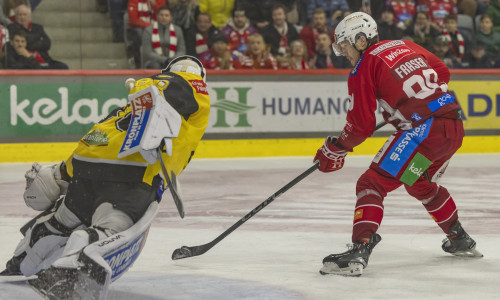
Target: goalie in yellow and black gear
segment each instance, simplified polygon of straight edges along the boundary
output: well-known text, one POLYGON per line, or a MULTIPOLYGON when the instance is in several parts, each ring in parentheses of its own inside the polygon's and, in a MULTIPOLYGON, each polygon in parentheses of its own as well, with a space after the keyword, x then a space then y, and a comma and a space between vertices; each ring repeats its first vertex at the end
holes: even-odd
MULTIPOLYGON (((27 186, 24 196, 27 205, 43 212, 24 227, 22 239, 2 275, 19 275, 30 276, 36 273, 39 278, 29 284, 39 291, 49 289, 52 282, 42 282, 45 273, 49 272, 53 275, 68 276, 68 271, 61 274, 61 270, 83 269, 96 254, 92 247, 93 243, 113 238, 116 233, 126 237, 121 240, 132 246, 147 231, 156 211, 169 175, 173 181, 186 167, 194 154, 208 123, 210 102, 205 81, 205 69, 196 58, 188 56, 176 57, 160 74, 136 81, 134 85, 130 83, 129 104, 113 111, 96 125, 81 139, 72 155, 64 162, 51 166, 40 166, 36 162, 26 175, 27 186)), ((100 263, 96 267, 102 269, 107 280, 98 280, 101 287, 116 279, 128 266, 113 264, 120 272, 110 268, 108 261, 108 265, 100 263)), ((105 259, 112 256, 114 247, 98 254, 105 259)), ((103 288, 92 297, 103 298, 108 290, 103 288)), ((76 293, 89 293, 74 287, 75 282, 69 289, 76 293)), ((127 245, 122 242, 119 246, 123 249, 127 245)))

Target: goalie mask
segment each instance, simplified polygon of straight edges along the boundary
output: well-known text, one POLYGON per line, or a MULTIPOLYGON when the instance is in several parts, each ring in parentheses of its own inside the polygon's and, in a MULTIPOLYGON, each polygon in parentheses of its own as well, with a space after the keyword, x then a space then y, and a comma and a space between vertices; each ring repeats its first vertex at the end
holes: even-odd
POLYGON ((183 55, 173 59, 167 66, 166 68, 162 70, 162 73, 169 72, 183 72, 192 73, 201 76, 204 82, 206 82, 206 71, 201 62, 196 58, 192 56, 187 55, 183 55))
POLYGON ((336 56, 340 56, 344 55, 345 51, 345 45, 351 44, 356 50, 355 44, 357 40, 360 36, 365 36, 369 40, 377 36, 378 36, 377 25, 374 19, 369 15, 365 13, 361 12, 356 12, 349 15, 342 20, 337 26, 335 30, 335 40, 332 45, 333 50, 336 56))

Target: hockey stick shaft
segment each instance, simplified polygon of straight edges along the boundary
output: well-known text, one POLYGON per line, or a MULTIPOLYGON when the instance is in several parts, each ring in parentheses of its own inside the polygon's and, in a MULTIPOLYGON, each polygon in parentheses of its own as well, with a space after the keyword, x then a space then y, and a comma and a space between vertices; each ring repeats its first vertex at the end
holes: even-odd
POLYGON ((184 218, 185 213, 184 210, 183 203, 176 189, 176 180, 175 175, 172 171, 172 177, 173 180, 170 179, 170 176, 164 164, 161 151, 159 147, 157 150, 157 154, 159 158, 160 164, 166 180, 167 184, 172 196, 177 209, 179 214, 181 218, 184 218))
MULTIPOLYGON (((268 205, 281 195, 303 179, 315 171, 319 167, 319 163, 315 163, 315 164, 291 181, 256 207, 225 231, 212 241, 206 244, 195 246, 190 247, 188 246, 184 246, 175 250, 172 255, 173 260, 202 255, 209 250, 227 236, 268 205)), ((376 127, 375 130, 379 129, 388 124, 384 122, 380 122, 376 127)))

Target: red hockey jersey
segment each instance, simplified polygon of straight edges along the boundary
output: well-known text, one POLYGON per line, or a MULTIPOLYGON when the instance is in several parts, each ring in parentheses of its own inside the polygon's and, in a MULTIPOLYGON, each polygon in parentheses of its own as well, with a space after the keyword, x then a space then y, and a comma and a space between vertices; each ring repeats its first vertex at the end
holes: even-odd
POLYGON ((445 117, 456 118, 456 110, 460 107, 455 99, 449 94, 447 84, 450 78, 450 72, 443 62, 433 54, 411 41, 395 40, 378 42, 367 49, 350 72, 348 83, 348 88, 350 104, 347 116, 346 124, 337 141, 345 150, 350 150, 362 142, 374 132, 376 124, 376 117, 377 101, 384 110, 383 114, 386 121, 391 123, 400 129, 405 130, 415 127, 431 117, 445 117))

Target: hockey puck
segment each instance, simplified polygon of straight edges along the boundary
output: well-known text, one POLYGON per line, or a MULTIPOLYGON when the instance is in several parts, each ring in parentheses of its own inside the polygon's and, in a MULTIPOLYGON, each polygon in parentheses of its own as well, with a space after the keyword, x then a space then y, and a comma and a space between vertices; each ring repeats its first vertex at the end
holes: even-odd
POLYGON ((191 250, 186 246, 182 246, 182 247, 175 250, 174 251, 172 255, 172 260, 182 259, 183 258, 190 257, 191 255, 191 250))

